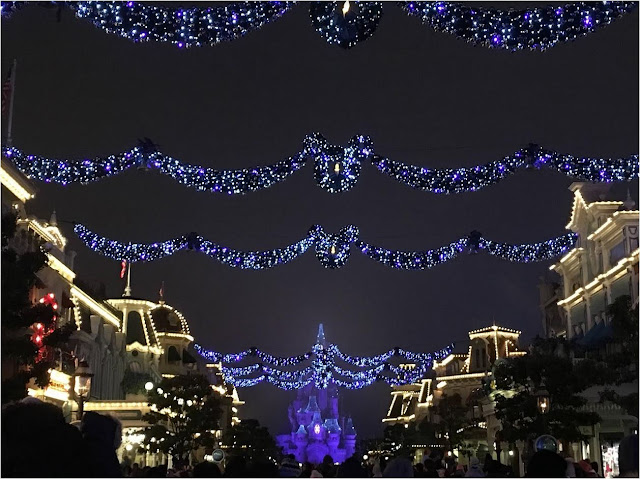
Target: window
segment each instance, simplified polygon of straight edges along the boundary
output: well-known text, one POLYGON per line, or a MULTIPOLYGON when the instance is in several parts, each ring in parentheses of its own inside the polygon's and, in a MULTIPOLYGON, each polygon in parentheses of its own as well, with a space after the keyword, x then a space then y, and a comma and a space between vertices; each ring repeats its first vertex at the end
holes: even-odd
POLYGON ((130 311, 127 316, 127 345, 137 341, 139 343, 146 346, 146 340, 140 314, 136 311, 130 311))
POLYGON ((625 257, 626 252, 625 251, 625 246, 623 241, 613 247, 610 251, 610 266, 615 266, 621 259, 625 257))

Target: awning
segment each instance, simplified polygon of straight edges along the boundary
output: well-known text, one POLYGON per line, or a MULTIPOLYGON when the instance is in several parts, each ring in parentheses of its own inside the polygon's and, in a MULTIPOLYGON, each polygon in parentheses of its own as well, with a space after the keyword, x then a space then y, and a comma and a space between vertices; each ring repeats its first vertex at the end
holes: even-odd
POLYGON ((195 358, 185 349, 183 352, 183 356, 182 359, 183 363, 195 363, 197 362, 195 358))
POLYGON ((613 332, 612 328, 610 324, 605 325, 602 321, 601 322, 592 327, 585 335, 583 338, 577 341, 578 343, 586 348, 596 348, 600 346, 609 339, 613 336, 613 332))

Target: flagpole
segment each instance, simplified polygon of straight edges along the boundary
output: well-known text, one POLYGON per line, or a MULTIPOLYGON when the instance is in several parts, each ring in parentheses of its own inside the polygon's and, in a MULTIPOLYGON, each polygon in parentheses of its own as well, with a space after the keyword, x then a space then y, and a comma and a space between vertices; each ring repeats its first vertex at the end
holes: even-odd
POLYGON ((6 143, 10 148, 12 145, 12 129, 14 106, 15 87, 15 83, 17 64, 17 59, 14 58, 11 73, 11 92, 9 109, 7 131, 7 139, 6 143))
POLYGON ((127 264, 128 269, 127 274, 127 281, 123 297, 130 297, 131 295, 131 279, 130 272, 131 264, 129 261, 127 264))

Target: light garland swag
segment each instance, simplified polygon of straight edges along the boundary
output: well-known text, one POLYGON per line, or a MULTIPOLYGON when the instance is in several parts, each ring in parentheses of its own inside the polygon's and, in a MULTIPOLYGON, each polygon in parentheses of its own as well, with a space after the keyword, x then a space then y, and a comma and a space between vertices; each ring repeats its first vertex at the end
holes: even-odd
POLYGON ((331 384, 348 389, 360 389, 379 381, 384 381, 391 385, 401 385, 413 383, 421 379, 432 365, 434 360, 440 360, 451 353, 453 344, 433 353, 416 353, 399 348, 394 348, 379 355, 368 357, 349 356, 341 352, 337 346, 326 342, 322 325, 320 325, 317 340, 310 351, 297 356, 287 357, 276 357, 263 352, 255 347, 235 354, 224 354, 204 348, 198 344, 194 344, 194 348, 205 360, 222 364, 221 369, 226 382, 236 387, 251 387, 265 381, 285 390, 301 389, 312 383, 319 389, 325 389, 331 384), (414 364, 413 368, 400 367, 389 362, 394 356, 414 364), (296 370, 283 370, 279 368, 299 365, 311 361, 309 366, 296 370), (255 359, 261 362, 245 366, 232 366, 228 365, 255 359), (339 367, 335 361, 341 361, 360 370, 339 367))
MULTIPOLYGON (((609 23, 637 7, 637 2, 577 2, 558 7, 552 6, 521 10, 502 10, 463 5, 445 1, 431 2, 409 1, 397 3, 408 15, 419 17, 426 25, 477 45, 514 51, 525 49, 541 51, 588 34, 609 23)), ((205 7, 179 8, 136 2, 79 1, 73 2, 2 2, 2 16, 6 17, 28 3, 50 6, 66 6, 73 10, 77 17, 88 20, 102 30, 136 42, 152 41, 172 44, 180 48, 208 46, 236 39, 280 17, 293 8, 295 2, 233 2, 228 5, 205 7)), ((337 2, 310 2, 309 10, 313 26, 328 43, 350 48, 370 37, 375 31, 382 16, 382 2, 341 1, 337 2)))
POLYGON ((337 234, 326 233, 320 225, 313 226, 306 237, 291 245, 277 249, 261 251, 241 251, 222 246, 206 239, 196 233, 192 233, 167 241, 147 244, 141 243, 124 243, 108 239, 93 232, 81 224, 76 224, 73 231, 87 247, 102 255, 119 261, 136 262, 149 262, 166 257, 183 250, 193 250, 203 253, 228 266, 243 269, 262 270, 285 264, 302 255, 310 248, 314 247, 317 258, 325 268, 335 269, 343 267, 348 259, 353 245, 368 257, 392 268, 406 270, 424 270, 449 261, 466 251, 470 253, 485 251, 491 255, 513 262, 527 263, 548 260, 563 254, 574 246, 577 239, 576 233, 569 233, 540 243, 513 245, 488 240, 476 231, 451 243, 432 250, 411 252, 392 250, 382 248, 360 240, 358 228, 352 225, 345 227, 337 234))
POLYGON ((286 159, 272 165, 232 170, 218 170, 184 162, 159 152, 151 140, 145 139, 137 147, 122 153, 93 159, 71 160, 58 160, 35 155, 29 155, 14 147, 2 147, 3 153, 19 170, 32 179, 64 185, 75 183, 85 184, 121 174, 130 169, 156 170, 182 184, 198 190, 231 195, 252 192, 268 188, 283 181, 310 162, 314 163, 314 177, 318 186, 331 193, 348 191, 357 183, 363 162, 370 163, 379 171, 413 188, 439 194, 454 194, 476 191, 495 184, 521 169, 539 169, 545 167, 581 181, 602 182, 631 181, 639 178, 639 155, 610 159, 572 157, 532 144, 500 160, 477 166, 457 168, 425 168, 375 155, 371 138, 364 135, 353 136, 345 147, 330 144, 319 132, 305 136, 301 151, 286 159))

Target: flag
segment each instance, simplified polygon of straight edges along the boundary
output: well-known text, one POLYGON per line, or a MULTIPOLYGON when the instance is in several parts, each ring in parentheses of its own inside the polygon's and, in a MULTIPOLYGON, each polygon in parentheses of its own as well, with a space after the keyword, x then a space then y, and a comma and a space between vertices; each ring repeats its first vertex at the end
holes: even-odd
POLYGON ((8 112, 11 98, 11 94, 13 86, 12 83, 13 81, 12 74, 13 64, 9 69, 6 81, 2 85, 2 93, 1 108, 1 112, 3 116, 8 112))
POLYGON ((160 290, 159 291, 159 295, 162 301, 164 298, 164 281, 162 281, 160 290))
POLYGON ((127 265, 127 261, 125 260, 123 260, 121 264, 121 268, 120 277, 121 279, 124 278, 126 271, 127 265))

